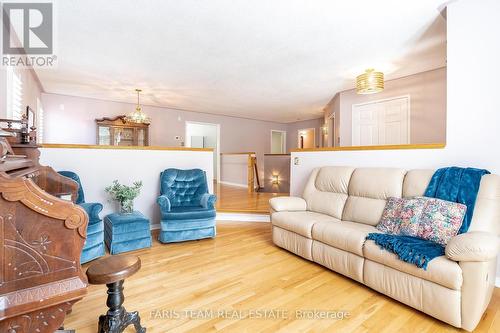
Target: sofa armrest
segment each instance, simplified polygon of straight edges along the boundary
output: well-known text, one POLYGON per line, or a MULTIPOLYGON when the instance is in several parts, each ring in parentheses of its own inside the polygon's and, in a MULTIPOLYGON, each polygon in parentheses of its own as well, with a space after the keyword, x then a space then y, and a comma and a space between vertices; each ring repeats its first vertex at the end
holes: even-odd
POLYGON ((170 211, 171 207, 171 204, 169 198, 165 195, 160 195, 157 199, 157 203, 159 204, 161 211, 165 211, 166 212, 170 211))
POLYGON ((206 193, 204 194, 203 194, 200 200, 200 204, 203 208, 208 209, 214 209, 215 201, 216 203, 217 198, 215 195, 206 193))
POLYGON ((307 204, 305 200, 299 197, 277 197, 270 199, 269 203, 272 209, 277 212, 282 211, 305 211, 307 208, 307 204))
POLYGON ((497 256, 499 249, 499 241, 497 236, 488 232, 474 231, 458 235, 452 238, 448 243, 445 249, 445 253, 448 258, 455 261, 484 262, 491 260, 497 256))
POLYGON ((89 224, 92 224, 101 221, 101 217, 100 219, 99 214, 103 209, 103 205, 100 203, 79 203, 81 204, 77 204, 84 209, 87 214, 89 218, 89 224))

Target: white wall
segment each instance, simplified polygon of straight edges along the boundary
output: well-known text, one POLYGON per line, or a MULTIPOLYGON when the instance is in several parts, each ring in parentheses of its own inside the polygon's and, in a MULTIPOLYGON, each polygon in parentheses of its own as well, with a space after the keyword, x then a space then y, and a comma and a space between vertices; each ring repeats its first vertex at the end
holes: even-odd
POLYGON ((222 154, 221 157, 221 183, 229 185, 238 186, 248 188, 248 154, 239 154, 235 155, 229 154, 222 154))
MULTIPOLYGON (((56 171, 66 170, 76 172, 80 177, 85 194, 86 202, 101 202, 104 206, 101 217, 118 210, 115 202, 109 202, 109 197, 103 189, 116 179, 121 183, 130 185, 135 181, 143 181, 143 187, 139 196, 135 201, 135 209, 150 218, 151 224, 159 224, 160 219, 159 210, 156 200, 159 194, 159 176, 162 171, 168 168, 177 168, 184 169, 199 168, 207 172, 207 179, 213 179, 213 153, 209 151, 181 151, 159 150, 123 149, 90 149, 68 148, 41 148, 40 164, 52 166, 56 171)), ((209 191, 213 194, 213 182, 208 181, 209 191)))
MULTIPOLYGON (((486 0, 479 2, 472 0, 460 0, 449 5, 447 13, 447 31, 448 35, 447 50, 448 59, 447 76, 447 129, 446 148, 435 150, 359 151, 292 153, 291 182, 291 194, 300 195, 309 174, 314 167, 329 165, 375 166, 414 168, 435 168, 454 165, 484 168, 500 175, 500 134, 500 98, 498 98, 498 79, 500 75, 500 43, 498 43, 500 0, 486 0), (294 156, 301 160, 298 166, 293 165, 294 156)), ((500 278, 500 264, 497 276, 500 278)))

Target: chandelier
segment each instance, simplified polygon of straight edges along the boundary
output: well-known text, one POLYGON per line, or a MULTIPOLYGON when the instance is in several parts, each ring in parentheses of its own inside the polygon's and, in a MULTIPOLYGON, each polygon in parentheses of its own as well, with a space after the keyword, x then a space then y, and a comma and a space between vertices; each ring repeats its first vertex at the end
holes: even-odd
POLYGON ((140 93, 143 91, 140 89, 134 89, 137 93, 137 105, 135 111, 132 112, 126 116, 126 120, 129 122, 135 123, 150 124, 151 120, 144 112, 143 114, 142 108, 140 104, 140 93))
POLYGON ((357 94, 371 94, 381 92, 384 88, 384 74, 381 72, 377 72, 372 69, 367 69, 364 74, 359 75, 356 79, 356 88, 357 94))

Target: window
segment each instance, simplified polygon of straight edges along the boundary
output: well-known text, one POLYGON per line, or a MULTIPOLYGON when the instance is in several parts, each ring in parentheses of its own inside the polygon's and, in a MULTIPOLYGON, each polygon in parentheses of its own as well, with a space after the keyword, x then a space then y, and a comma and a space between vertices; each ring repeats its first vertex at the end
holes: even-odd
POLYGON ((37 143, 43 143, 44 117, 44 112, 42 104, 39 98, 37 98, 37 103, 36 120, 36 124, 37 130, 36 128, 37 143))
POLYGON ((7 118, 18 120, 22 120, 23 110, 23 101, 22 103, 23 95, 23 89, 21 75, 15 71, 14 67, 7 67, 7 118))

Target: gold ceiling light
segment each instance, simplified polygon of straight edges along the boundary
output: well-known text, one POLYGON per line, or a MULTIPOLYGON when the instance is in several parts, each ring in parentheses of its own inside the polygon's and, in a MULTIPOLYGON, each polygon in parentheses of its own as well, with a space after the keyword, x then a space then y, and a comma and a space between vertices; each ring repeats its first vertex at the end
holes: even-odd
POLYGON ((140 104, 140 93, 143 91, 140 89, 134 89, 137 93, 137 105, 135 111, 126 116, 126 120, 133 123, 137 123, 150 124, 151 120, 146 114, 142 112, 142 108, 140 104))
POLYGON ((378 72, 373 69, 368 69, 362 74, 356 77, 356 88, 357 94, 370 94, 377 93, 383 91, 384 87, 384 75, 382 72, 378 72))

